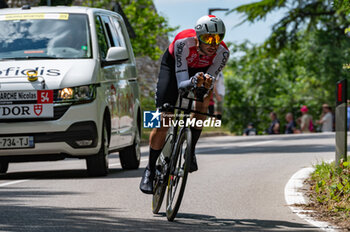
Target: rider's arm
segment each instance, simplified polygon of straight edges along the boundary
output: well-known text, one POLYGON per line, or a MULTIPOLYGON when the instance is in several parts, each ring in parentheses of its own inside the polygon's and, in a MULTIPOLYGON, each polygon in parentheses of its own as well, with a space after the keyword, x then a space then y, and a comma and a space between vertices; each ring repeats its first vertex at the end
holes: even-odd
POLYGON ((194 83, 189 79, 188 70, 188 66, 187 61, 186 59, 189 54, 189 47, 186 41, 182 40, 177 40, 174 45, 174 50, 175 66, 175 70, 178 88, 179 89, 186 89, 194 86, 194 83))
POLYGON ((208 67, 207 73, 208 73, 214 77, 216 78, 222 69, 223 69, 227 62, 229 57, 229 50, 225 48, 226 47, 220 45, 217 51, 217 53, 214 59, 213 58, 213 62, 209 68, 208 67))

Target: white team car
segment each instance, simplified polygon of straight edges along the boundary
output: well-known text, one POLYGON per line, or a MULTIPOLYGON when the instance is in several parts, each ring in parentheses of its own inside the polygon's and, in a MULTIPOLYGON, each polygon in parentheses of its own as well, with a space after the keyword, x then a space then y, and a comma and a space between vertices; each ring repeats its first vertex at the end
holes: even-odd
POLYGON ((68 157, 85 158, 88 172, 92 176, 106 175, 108 171, 108 154, 113 151, 118 151, 123 169, 135 169, 139 167, 140 159, 140 129, 141 117, 139 97, 139 90, 136 73, 135 59, 123 19, 119 14, 106 10, 81 7, 28 7, 20 9, 0 9, 0 173, 6 173, 10 162, 60 160, 68 157))

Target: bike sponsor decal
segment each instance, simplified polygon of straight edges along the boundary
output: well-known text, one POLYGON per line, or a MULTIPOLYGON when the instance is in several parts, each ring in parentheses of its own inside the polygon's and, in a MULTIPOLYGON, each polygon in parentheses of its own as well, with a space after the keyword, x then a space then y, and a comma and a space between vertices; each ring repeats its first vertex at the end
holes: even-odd
POLYGON ((29 118, 51 118, 54 116, 53 105, 53 90, 41 90, 37 91, 18 91, 0 92, 0 119, 6 119, 29 118), (24 102, 23 104, 19 104, 19 102, 24 102), (30 104, 25 104, 27 102, 30 104))
POLYGON ((5 69, 0 69, 0 78, 3 77, 10 77, 27 76, 27 72, 30 71, 36 71, 39 76, 45 75, 50 76, 60 76, 61 74, 61 70, 57 69, 47 69, 44 67, 27 68, 15 67, 9 67, 5 69))

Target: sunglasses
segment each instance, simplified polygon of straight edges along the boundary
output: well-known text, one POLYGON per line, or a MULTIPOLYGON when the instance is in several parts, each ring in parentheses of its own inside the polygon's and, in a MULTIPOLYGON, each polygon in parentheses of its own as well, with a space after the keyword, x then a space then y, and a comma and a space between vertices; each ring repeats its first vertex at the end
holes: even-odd
POLYGON ((204 34, 199 36, 200 41, 204 43, 205 44, 209 45, 216 44, 214 45, 219 45, 223 39, 224 35, 222 34, 204 34))

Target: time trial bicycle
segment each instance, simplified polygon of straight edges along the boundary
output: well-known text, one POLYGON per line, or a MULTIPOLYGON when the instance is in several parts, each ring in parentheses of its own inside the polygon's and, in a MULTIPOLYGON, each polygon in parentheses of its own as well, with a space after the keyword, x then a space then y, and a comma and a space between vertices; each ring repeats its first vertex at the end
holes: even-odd
POLYGON ((192 91, 180 93, 177 106, 173 106, 166 103, 162 108, 162 112, 168 112, 174 110, 175 118, 175 122, 182 121, 181 125, 178 123, 171 125, 167 133, 165 143, 156 164, 156 172, 154 180, 154 190, 152 202, 152 210, 154 214, 158 213, 160 209, 166 192, 166 214, 168 221, 173 221, 179 209, 184 194, 191 161, 191 150, 192 136, 189 122, 191 113, 200 114, 220 119, 222 115, 217 115, 200 112, 192 109, 195 101, 203 102, 203 98, 209 91, 203 87, 196 87, 191 90, 192 91))

